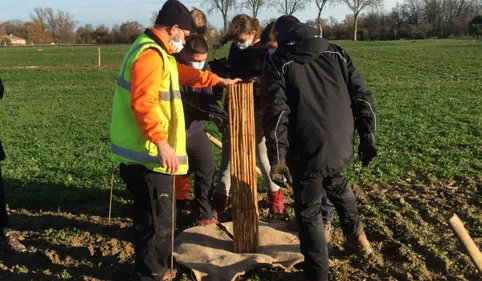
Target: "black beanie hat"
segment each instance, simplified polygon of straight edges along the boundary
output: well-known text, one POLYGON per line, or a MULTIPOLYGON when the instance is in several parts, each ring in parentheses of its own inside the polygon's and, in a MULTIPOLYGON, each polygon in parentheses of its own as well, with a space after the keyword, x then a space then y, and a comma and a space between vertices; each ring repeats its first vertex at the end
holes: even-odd
POLYGON ((192 30, 192 19, 189 11, 182 3, 177 0, 168 0, 163 6, 159 13, 155 22, 155 24, 169 27, 175 25, 179 25, 179 28, 183 30, 192 30))

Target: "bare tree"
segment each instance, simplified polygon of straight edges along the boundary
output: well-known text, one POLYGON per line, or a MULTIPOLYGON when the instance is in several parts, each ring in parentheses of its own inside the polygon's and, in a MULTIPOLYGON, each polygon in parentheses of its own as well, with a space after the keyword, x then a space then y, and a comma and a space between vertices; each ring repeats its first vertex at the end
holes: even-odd
POLYGON ((77 22, 72 14, 59 10, 56 12, 51 8, 44 8, 36 7, 34 9, 34 13, 31 13, 30 16, 32 23, 37 24, 42 30, 47 31, 51 33, 53 41, 57 43, 71 43, 71 41, 75 40, 75 35, 74 30, 77 24, 77 22))
POLYGON ((32 23, 38 25, 37 28, 40 27, 40 29, 44 30, 44 32, 47 28, 47 14, 44 8, 39 7, 35 7, 33 13, 30 13, 31 24, 32 23))
MULTIPOLYGON (((457 32, 457 24, 464 19, 462 18, 468 19, 470 14, 470 10, 473 6, 474 0, 444 0, 444 15, 446 23, 445 34, 441 34, 445 36, 451 35, 455 35, 457 32)), ((466 23, 463 24, 466 25, 466 23)))
POLYGON ((431 24, 435 24, 437 23, 437 19, 439 16, 441 7, 440 6, 438 2, 438 0, 423 0, 423 8, 424 18, 427 23, 431 24))
POLYGON ((277 11, 285 15, 292 15, 296 12, 304 10, 308 7, 310 3, 309 0, 272 0, 272 4, 276 6, 277 11))
POLYGON ((120 31, 123 38, 123 43, 132 43, 142 34, 144 30, 144 26, 138 22, 136 21, 129 21, 122 23, 120 26, 120 31))
POLYGON ((339 0, 341 1, 347 5, 353 13, 354 17, 354 33, 353 40, 355 41, 357 40, 358 22, 358 18, 362 10, 363 10, 367 7, 375 7, 380 5, 383 0, 339 0))
POLYGON ((228 15, 231 9, 235 8, 236 4, 236 0, 203 0, 202 5, 203 6, 207 8, 208 8, 208 13, 212 13, 216 11, 220 12, 223 18, 224 29, 226 30, 228 26, 228 15))
POLYGON ((106 44, 108 40, 109 34, 109 29, 106 25, 102 24, 97 26, 94 32, 94 36, 97 44, 106 44))
POLYGON ((51 33, 42 28, 41 24, 30 22, 29 22, 25 24, 27 36, 27 41, 31 43, 40 44, 50 43, 52 42, 52 38, 51 33))
POLYGON ((320 36, 323 36, 323 31, 322 20, 321 15, 324 8, 328 3, 332 2, 332 0, 315 0, 316 5, 318 9, 317 22, 320 33, 320 36))
POLYGON ((247 9, 252 11, 252 16, 253 18, 257 18, 258 12, 262 9, 264 8, 267 3, 267 1, 265 0, 246 0, 243 4, 243 6, 247 9))
POLYGON ((411 24, 415 24, 417 25, 422 23, 423 16, 424 6, 423 0, 406 0, 404 5, 402 7, 402 13, 403 17, 407 19, 411 24))

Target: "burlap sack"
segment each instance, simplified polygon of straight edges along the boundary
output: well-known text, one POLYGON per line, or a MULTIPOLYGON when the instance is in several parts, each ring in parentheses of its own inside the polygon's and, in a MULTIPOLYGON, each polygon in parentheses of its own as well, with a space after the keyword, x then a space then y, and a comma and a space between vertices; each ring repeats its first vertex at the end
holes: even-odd
POLYGON ((286 227, 286 223, 282 222, 272 223, 266 223, 260 222, 260 237, 258 253, 248 254, 237 254, 233 253, 233 240, 229 237, 232 236, 232 223, 227 223, 223 224, 229 235, 217 226, 213 225, 201 227, 194 227, 186 230, 177 237, 175 249, 175 257, 177 262, 191 269, 198 281, 233 281, 239 276, 256 267, 276 267, 285 269, 287 271, 291 270, 295 265, 303 261, 303 257, 299 251, 299 240, 296 233, 290 232, 286 227))

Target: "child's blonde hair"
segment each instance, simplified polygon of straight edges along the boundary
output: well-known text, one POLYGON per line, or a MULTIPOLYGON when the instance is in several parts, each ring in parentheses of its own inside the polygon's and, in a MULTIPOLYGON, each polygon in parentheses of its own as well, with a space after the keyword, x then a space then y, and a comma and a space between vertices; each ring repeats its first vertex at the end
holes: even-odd
POLYGON ((190 13, 192 18, 193 30, 195 33, 203 36, 206 34, 208 25, 207 17, 206 16, 202 11, 197 8, 193 7, 192 11, 190 13))

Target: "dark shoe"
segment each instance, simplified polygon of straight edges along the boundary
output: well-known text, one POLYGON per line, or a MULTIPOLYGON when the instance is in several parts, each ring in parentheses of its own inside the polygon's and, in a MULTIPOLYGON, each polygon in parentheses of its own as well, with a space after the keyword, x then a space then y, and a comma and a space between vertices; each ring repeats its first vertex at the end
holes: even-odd
POLYGON ((275 192, 270 192, 268 193, 268 197, 270 205, 270 214, 278 215, 282 215, 283 214, 285 209, 284 202, 283 194, 281 190, 281 189, 275 192))
POLYGON ((26 247, 22 244, 21 244, 19 240, 13 236, 13 233, 9 230, 3 230, 2 232, 1 243, 5 245, 7 249, 12 251, 16 253, 24 253, 27 251, 26 247))
POLYGON ((299 227, 296 221, 297 220, 292 220, 288 222, 287 225, 288 230, 293 231, 299 231, 299 227))
POLYGON ((346 240, 344 244, 345 252, 348 254, 355 254, 362 257, 367 257, 373 254, 373 250, 371 246, 369 241, 368 241, 365 233, 363 230, 358 234, 354 234, 347 237, 346 236, 346 240))
POLYGON ((215 193, 213 196, 212 203, 212 207, 214 211, 216 211, 217 214, 221 214, 222 213, 226 210, 226 206, 228 202, 228 198, 226 195, 222 195, 215 193))

